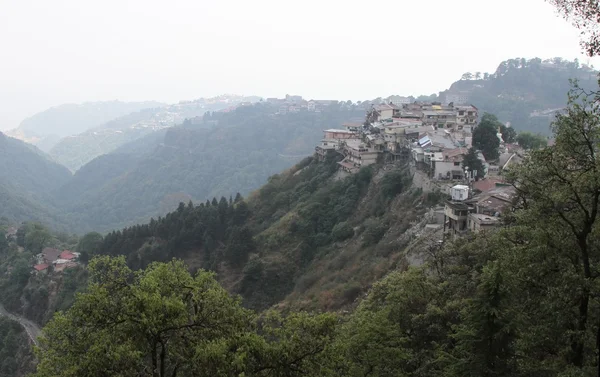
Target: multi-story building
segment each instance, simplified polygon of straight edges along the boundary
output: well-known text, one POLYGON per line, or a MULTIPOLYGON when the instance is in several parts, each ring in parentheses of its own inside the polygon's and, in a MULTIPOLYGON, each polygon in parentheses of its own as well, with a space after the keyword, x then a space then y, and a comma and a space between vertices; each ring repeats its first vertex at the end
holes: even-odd
POLYGON ((457 130, 464 130, 471 131, 477 126, 478 122, 478 110, 475 106, 471 105, 459 105, 454 107, 456 112, 456 116, 457 130))
POLYGON ((371 165, 377 162, 377 158, 380 152, 364 143, 361 139, 350 139, 344 140, 340 150, 345 156, 344 160, 338 163, 342 168, 344 170, 350 173, 358 171, 361 167, 371 165))

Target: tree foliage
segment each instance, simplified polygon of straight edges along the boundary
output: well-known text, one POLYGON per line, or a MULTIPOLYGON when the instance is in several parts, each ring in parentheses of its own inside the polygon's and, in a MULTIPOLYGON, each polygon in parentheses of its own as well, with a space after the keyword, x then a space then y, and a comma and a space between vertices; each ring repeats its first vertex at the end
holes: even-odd
POLYGON ((481 151, 487 160, 496 160, 499 156, 499 149, 500 141, 497 136, 498 133, 502 125, 494 115, 487 113, 485 113, 482 117, 480 122, 473 132, 473 146, 481 151))
POLYGON ((516 138, 517 143, 523 148, 528 150, 533 149, 538 149, 547 146, 547 140, 545 137, 528 132, 520 132, 516 138))
POLYGON ((144 270, 134 272, 127 267, 124 258, 99 257, 90 262, 90 283, 86 292, 79 295, 73 306, 65 312, 59 312, 45 328, 38 351, 39 363, 35 376, 75 376, 110 375, 167 376, 229 376, 243 374, 253 376, 303 375, 307 372, 321 368, 318 358, 325 349, 334 333, 336 321, 333 315, 312 316, 305 314, 295 314, 287 317, 271 314, 259 320, 254 313, 241 307, 239 299, 231 296, 218 284, 210 272, 201 271, 191 276, 182 262, 174 260, 167 263, 153 263, 144 270))
POLYGON ((567 0, 547 0, 556 7, 558 12, 566 19, 572 23, 581 33, 581 45, 589 56, 596 56, 600 51, 600 32, 599 28, 600 12, 600 6, 597 1, 567 0))

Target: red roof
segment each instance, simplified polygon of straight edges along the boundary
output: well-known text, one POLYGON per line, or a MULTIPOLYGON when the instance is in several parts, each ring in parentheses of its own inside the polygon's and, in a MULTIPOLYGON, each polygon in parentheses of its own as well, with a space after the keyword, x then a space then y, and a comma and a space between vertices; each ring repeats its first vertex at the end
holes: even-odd
POLYGON ((76 257, 75 256, 75 255, 70 252, 71 251, 66 250, 62 252, 59 257, 61 259, 70 260, 76 257))
POLYGON ((35 270, 40 271, 47 269, 50 266, 47 264, 37 264, 39 265, 35 265, 34 268, 35 270))
POLYGON ((490 179, 483 179, 472 183, 473 187, 473 189, 476 189, 480 191, 485 192, 489 191, 495 188, 497 183, 506 183, 502 180, 498 179, 492 179, 494 178, 490 179))

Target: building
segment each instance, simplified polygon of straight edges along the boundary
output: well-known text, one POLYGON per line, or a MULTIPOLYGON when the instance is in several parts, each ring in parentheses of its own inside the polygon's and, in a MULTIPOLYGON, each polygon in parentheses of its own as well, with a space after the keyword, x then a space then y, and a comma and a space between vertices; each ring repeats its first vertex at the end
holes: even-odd
POLYGON ((340 151, 345 156, 344 160, 338 163, 342 168, 344 170, 352 174, 362 167, 371 165, 377 162, 377 159, 380 152, 373 148, 366 145, 362 140, 356 139, 343 140, 343 145, 340 151))
POLYGON ((327 129, 329 130, 324 130, 324 139, 354 139, 359 138, 358 133, 344 129, 327 129))
POLYGON ((454 107, 456 111, 456 116, 457 130, 464 130, 468 132, 472 132, 478 123, 478 110, 475 106, 471 105, 459 105, 454 107))
POLYGON ((363 125, 363 123, 357 122, 346 122, 342 124, 342 127, 347 130, 353 132, 357 133, 362 129, 363 125))
POLYGON ((423 124, 430 125, 435 127, 439 129, 451 129, 455 130, 457 123, 457 119, 455 111, 449 110, 423 110, 423 124))
POLYGON ((500 218, 495 216, 491 216, 483 214, 473 213, 468 214, 467 224, 468 230, 475 233, 491 229, 499 225, 500 221, 500 218))
POLYGON ((400 114, 400 109, 398 106, 391 104, 382 104, 380 105, 373 106, 374 118, 380 122, 384 120, 392 119, 396 115, 400 114))
POLYGON ((323 139, 320 144, 315 147, 316 156, 319 161, 324 161, 327 157, 329 155, 333 153, 339 149, 340 143, 340 139, 323 139))

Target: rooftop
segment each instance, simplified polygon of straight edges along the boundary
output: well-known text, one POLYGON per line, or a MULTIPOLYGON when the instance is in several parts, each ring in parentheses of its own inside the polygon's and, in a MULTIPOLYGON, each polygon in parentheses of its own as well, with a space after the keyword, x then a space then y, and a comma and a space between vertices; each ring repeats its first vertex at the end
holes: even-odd
POLYGON ((474 220, 481 224, 485 224, 490 225, 499 222, 499 217, 482 214, 471 213, 469 216, 474 220))
POLYGON ((336 133, 351 134, 356 134, 356 132, 347 130, 345 129, 326 129, 328 130, 324 130, 324 132, 336 133))

